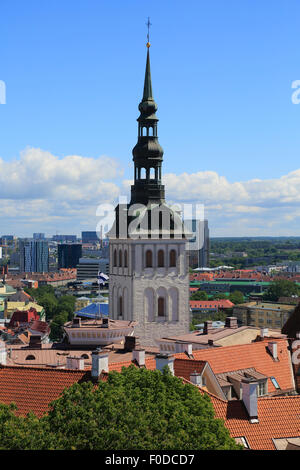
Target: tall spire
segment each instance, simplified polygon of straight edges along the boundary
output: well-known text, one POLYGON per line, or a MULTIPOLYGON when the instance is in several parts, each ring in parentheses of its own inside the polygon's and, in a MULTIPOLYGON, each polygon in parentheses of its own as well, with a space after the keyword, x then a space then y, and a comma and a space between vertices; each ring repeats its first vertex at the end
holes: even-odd
POLYGON ((147 55, 143 97, 139 105, 140 116, 138 118, 138 141, 133 150, 133 160, 135 165, 134 172, 134 184, 131 188, 131 204, 136 203, 147 204, 152 202, 161 204, 164 200, 165 194, 164 187, 161 183, 161 168, 163 157, 163 150, 158 141, 157 128, 158 119, 156 116, 157 106, 153 98, 150 64, 150 55, 149 50, 150 46, 149 39, 149 32, 150 22, 148 18, 148 30, 147 55))
POLYGON ((146 101, 150 99, 153 100, 152 93, 152 86, 151 75, 150 64, 150 60, 149 45, 147 52, 147 58, 145 75, 144 88, 143 98, 142 101, 146 101))

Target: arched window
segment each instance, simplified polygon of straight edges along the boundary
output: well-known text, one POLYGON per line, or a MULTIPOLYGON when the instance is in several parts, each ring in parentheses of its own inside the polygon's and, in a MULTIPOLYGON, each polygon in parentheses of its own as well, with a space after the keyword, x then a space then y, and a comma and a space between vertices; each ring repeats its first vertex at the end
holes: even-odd
POLYGON ((159 250, 158 252, 157 263, 158 267, 164 267, 164 252, 163 250, 159 250))
POLYGON ((89 356, 87 354, 83 354, 82 353, 81 358, 85 359, 89 359, 89 356))
POLYGON ((150 179, 155 179, 155 168, 150 168, 150 179))
POLYGON ((172 267, 176 267, 176 251, 173 249, 172 249, 169 254, 169 266, 172 267))
POLYGON ((123 299, 121 295, 119 298, 118 312, 119 316, 122 316, 123 314, 123 299))
POLYGON ((127 250, 125 250, 124 253, 124 267, 126 267, 127 269, 128 265, 128 257, 127 250))
POLYGON ((141 168, 140 179, 146 179, 146 170, 145 168, 141 168))
POLYGON ((35 356, 33 355, 28 355, 26 358, 26 360, 35 360, 35 356))
POLYGON ((120 248, 119 253, 119 267, 122 267, 122 252, 120 248))
POLYGON ((146 253, 146 267, 153 267, 152 255, 152 251, 151 250, 147 250, 146 253))
POLYGON ((116 267, 117 265, 117 251, 115 248, 113 256, 113 266, 116 267))
POLYGON ((158 316, 165 316, 165 301, 164 297, 159 297, 158 300, 158 316))

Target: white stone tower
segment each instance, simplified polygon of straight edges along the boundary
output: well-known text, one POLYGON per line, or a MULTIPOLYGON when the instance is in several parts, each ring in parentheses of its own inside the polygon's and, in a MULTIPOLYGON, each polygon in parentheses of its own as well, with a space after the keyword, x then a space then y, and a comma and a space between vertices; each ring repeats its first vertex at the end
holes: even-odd
POLYGON ((163 151, 158 141, 157 130, 156 104, 152 96, 149 49, 150 45, 148 41, 147 61, 143 97, 139 106, 140 114, 138 121, 138 141, 133 150, 134 172, 134 184, 131 188, 131 199, 130 204, 117 205, 115 223, 109 234, 110 248, 109 310, 111 319, 131 320, 137 322, 134 334, 139 337, 141 345, 156 345, 155 339, 188 333, 190 323, 188 258, 186 248, 186 240, 182 232, 182 221, 180 216, 166 205, 164 187, 161 182, 161 171, 163 156, 163 151))

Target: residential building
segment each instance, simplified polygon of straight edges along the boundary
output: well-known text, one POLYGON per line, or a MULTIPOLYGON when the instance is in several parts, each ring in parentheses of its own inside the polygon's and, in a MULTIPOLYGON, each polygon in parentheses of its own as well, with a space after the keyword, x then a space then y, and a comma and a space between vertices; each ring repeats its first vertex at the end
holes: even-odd
POLYGON ((282 328, 295 309, 295 305, 291 305, 285 304, 254 301, 233 306, 233 315, 237 317, 239 324, 260 327, 264 327, 276 329, 282 329, 282 328))

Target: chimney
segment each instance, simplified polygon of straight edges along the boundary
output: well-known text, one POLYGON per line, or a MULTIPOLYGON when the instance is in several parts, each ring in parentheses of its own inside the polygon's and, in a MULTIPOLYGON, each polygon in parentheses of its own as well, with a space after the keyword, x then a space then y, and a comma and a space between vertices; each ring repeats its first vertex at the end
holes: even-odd
POLYGON ((169 368, 173 376, 174 374, 174 357, 170 354, 157 354, 156 357, 156 369, 161 371, 162 372, 165 366, 169 367, 169 368))
POLYGON ((5 343, 6 342, 0 341, 0 365, 6 365, 7 361, 7 352, 5 343))
POLYGON ((109 372, 108 359, 109 354, 106 352, 102 352, 101 350, 97 350, 92 352, 92 368, 91 372, 92 378, 97 379, 98 379, 101 373, 104 372, 108 373, 109 372))
POLYGON ((132 360, 137 362, 138 366, 140 367, 145 366, 145 350, 143 349, 134 349, 132 352, 132 360))
POLYGON ((132 352, 139 344, 138 337, 132 336, 125 336, 124 350, 129 351, 127 352, 132 352))
POLYGON ((84 370, 84 358, 80 357, 68 356, 67 359, 66 367, 67 369, 78 370, 84 370))
POLYGON ((278 360, 277 347, 277 342, 273 341, 272 342, 268 342, 268 349, 270 352, 274 360, 278 360))
POLYGON ((107 318, 103 318, 102 321, 102 327, 105 328, 109 328, 109 319, 107 318))
POLYGON ((213 340, 211 339, 208 340, 208 345, 211 346, 213 346, 213 340))
POLYGON ((31 335, 29 339, 29 348, 40 349, 42 349, 41 336, 39 335, 31 335))
POLYGON ((212 330, 213 330, 212 323, 212 321, 205 321, 204 323, 203 334, 206 335, 212 330))
POLYGON ((241 381, 242 391, 242 399, 245 406, 249 415, 250 423, 258 423, 257 400, 257 389, 258 383, 253 379, 246 379, 246 378, 241 381))
POLYGON ((199 387, 201 387, 203 385, 202 380, 202 375, 199 373, 195 371, 194 372, 190 374, 190 382, 191 382, 195 385, 199 387))
POLYGON ((237 319, 236 317, 226 317, 225 322, 225 327, 228 328, 238 328, 237 319))
POLYGON ((177 341, 179 342, 175 342, 175 352, 177 353, 186 352, 188 356, 192 355, 193 351, 192 348, 192 344, 190 343, 183 342, 177 341))
POLYGON ((73 317, 72 327, 79 327, 80 329, 81 325, 81 318, 77 317, 75 317, 74 319, 73 317))
POLYGON ((261 338, 265 338, 263 337, 268 336, 268 328, 261 328, 261 338))

